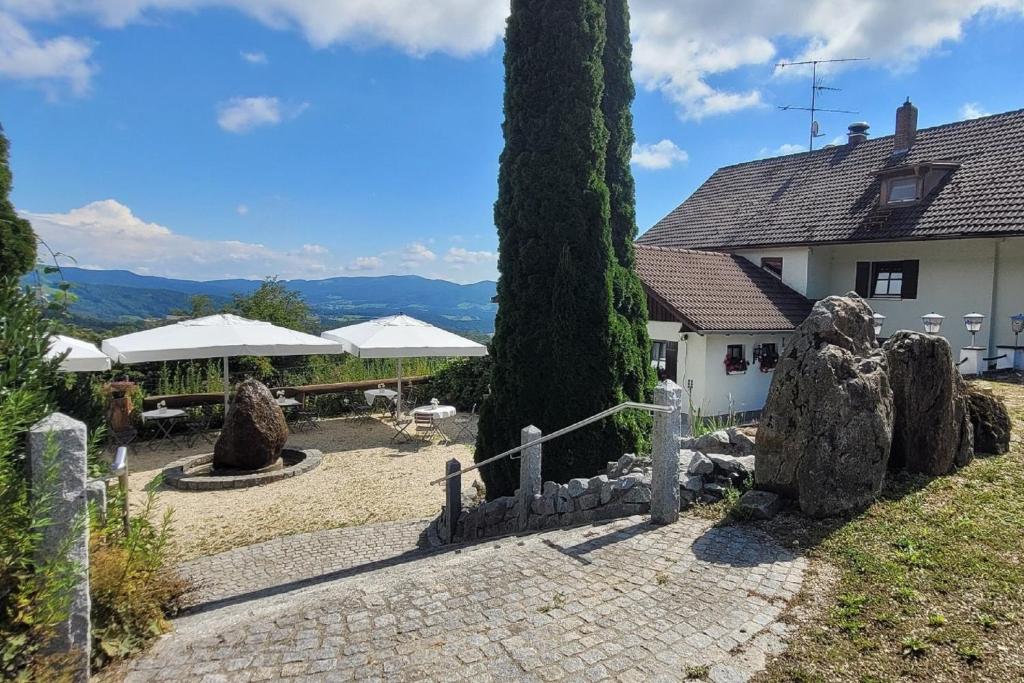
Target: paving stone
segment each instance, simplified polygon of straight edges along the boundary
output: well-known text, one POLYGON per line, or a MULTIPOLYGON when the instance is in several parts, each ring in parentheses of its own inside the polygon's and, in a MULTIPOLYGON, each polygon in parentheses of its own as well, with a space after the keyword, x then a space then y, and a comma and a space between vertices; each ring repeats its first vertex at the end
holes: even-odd
MULTIPOLYGON (((427 521, 378 525, 295 536, 196 560, 185 566, 190 575, 209 577, 191 611, 174 620, 174 631, 160 639, 148 654, 129 663, 128 681, 173 680, 430 680, 641 681, 678 680, 686 666, 709 666, 722 681, 746 680, 783 646, 787 632, 778 621, 784 603, 800 589, 806 563, 751 527, 715 527, 708 521, 684 516, 676 523, 657 527, 637 515, 573 529, 554 529, 511 539, 432 548, 422 543, 427 521)), ((639 495, 644 474, 631 474, 616 495, 639 495)))

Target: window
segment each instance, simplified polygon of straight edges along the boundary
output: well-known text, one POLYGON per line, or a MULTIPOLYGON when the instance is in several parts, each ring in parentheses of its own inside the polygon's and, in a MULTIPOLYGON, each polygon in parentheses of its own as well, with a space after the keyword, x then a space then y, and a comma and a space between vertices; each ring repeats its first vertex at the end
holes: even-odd
POLYGON ((903 267, 903 261, 883 262, 873 264, 872 297, 901 297, 902 293, 903 267))
POLYGON ((906 177, 902 178, 893 178, 888 181, 887 204, 896 204, 912 202, 917 200, 918 185, 916 177, 906 177))
POLYGON ((783 270, 783 257, 761 257, 761 267, 781 279, 783 270))
POLYGON ((678 342, 658 341, 652 341, 651 352, 651 365, 655 370, 659 381, 669 379, 676 381, 676 375, 678 351, 678 342))
POLYGON ((744 345, 728 345, 726 356, 724 361, 726 373, 729 374, 744 373, 747 369, 747 362, 745 358, 744 345))
POLYGON ((771 372, 776 366, 779 359, 779 353, 775 343, 763 343, 754 347, 753 356, 754 361, 759 363, 760 372, 771 372))
POLYGON ((903 260, 901 261, 860 262, 856 263, 856 279, 855 290, 860 296, 867 298, 916 299, 918 282, 919 260, 903 260))

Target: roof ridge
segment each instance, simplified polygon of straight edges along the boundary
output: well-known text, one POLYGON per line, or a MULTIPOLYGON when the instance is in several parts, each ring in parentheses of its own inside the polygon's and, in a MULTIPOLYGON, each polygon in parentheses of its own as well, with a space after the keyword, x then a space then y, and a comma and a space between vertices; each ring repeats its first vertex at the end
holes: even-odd
MULTIPOLYGON (((838 145, 826 145, 816 150, 796 152, 784 155, 778 155, 738 162, 721 166, 713 172, 712 176, 722 170, 771 162, 781 159, 785 159, 804 155, 808 157, 828 151, 846 148, 846 143, 838 145)), ((1023 108, 972 118, 949 122, 925 128, 916 129, 917 134, 955 127, 976 125, 980 122, 986 122, 998 118, 1024 114, 1023 108)), ((875 145, 880 142, 893 138, 895 133, 870 138, 857 144, 859 146, 875 145)))
POLYGON ((714 250, 704 250, 656 245, 647 244, 638 242, 634 242, 634 246, 638 248, 671 252, 680 253, 689 253, 701 255, 734 256, 730 252, 726 252, 714 250))

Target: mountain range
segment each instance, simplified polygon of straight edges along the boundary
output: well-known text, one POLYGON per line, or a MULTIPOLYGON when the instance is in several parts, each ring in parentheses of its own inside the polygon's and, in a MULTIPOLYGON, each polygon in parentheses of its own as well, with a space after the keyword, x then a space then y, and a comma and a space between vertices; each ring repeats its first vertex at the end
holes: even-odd
MULTIPOLYGON (((486 281, 466 285, 412 275, 370 277, 337 277, 318 280, 285 280, 286 287, 300 293, 325 326, 402 313, 451 330, 489 334, 493 332, 496 307, 492 300, 496 290, 496 282, 486 281)), ((216 309, 230 303, 234 294, 248 294, 260 287, 260 281, 241 279, 199 281, 140 275, 124 270, 97 270, 65 267, 60 274, 28 274, 25 284, 37 284, 36 276, 42 278, 46 287, 54 287, 62 278, 70 284, 75 300, 69 311, 80 324, 123 324, 167 316, 178 310, 188 310, 193 295, 208 295, 216 309)))

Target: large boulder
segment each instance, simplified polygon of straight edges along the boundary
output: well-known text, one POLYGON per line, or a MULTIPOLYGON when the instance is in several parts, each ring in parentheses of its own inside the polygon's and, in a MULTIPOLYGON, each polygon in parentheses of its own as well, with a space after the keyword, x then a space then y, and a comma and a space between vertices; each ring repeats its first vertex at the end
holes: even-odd
POLYGON ((845 297, 831 296, 816 303, 807 319, 798 327, 777 364, 756 437, 755 486, 797 499, 804 513, 821 518, 868 506, 880 491, 888 463, 893 424, 893 401, 884 354, 875 341, 871 308, 853 292, 845 297))
POLYGON ((973 433, 969 417, 965 384, 953 361, 950 345, 943 337, 905 330, 892 334, 883 347, 888 364, 890 382, 893 392, 895 416, 889 467, 932 475, 942 475, 971 461, 974 452, 973 433))
POLYGON ((1011 424, 1010 416, 1002 400, 989 391, 969 383, 966 393, 971 422, 973 427, 974 445, 976 452, 990 454, 1002 454, 1009 451, 1011 424))
POLYGON ((288 429, 282 410, 267 387, 255 380, 247 380, 238 385, 234 400, 227 414, 222 431, 215 444, 213 466, 215 470, 258 470, 276 465, 288 437, 288 429))

